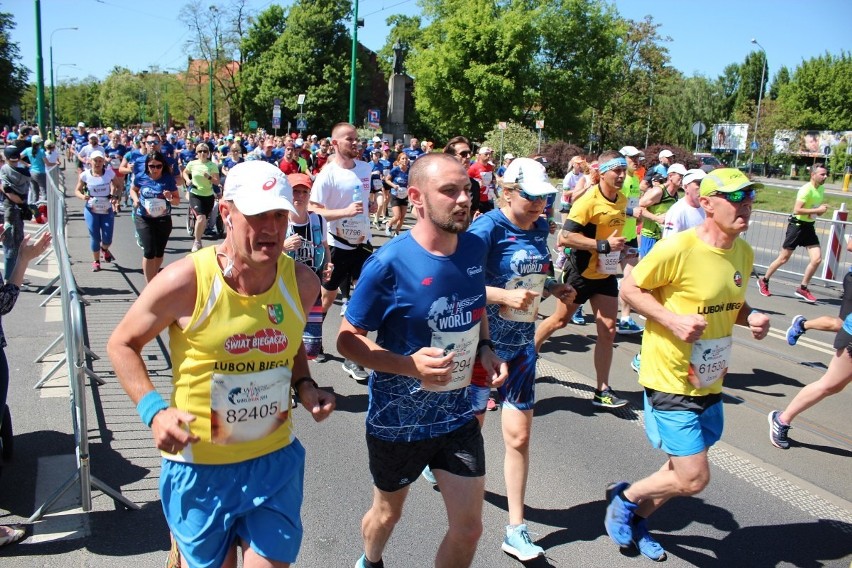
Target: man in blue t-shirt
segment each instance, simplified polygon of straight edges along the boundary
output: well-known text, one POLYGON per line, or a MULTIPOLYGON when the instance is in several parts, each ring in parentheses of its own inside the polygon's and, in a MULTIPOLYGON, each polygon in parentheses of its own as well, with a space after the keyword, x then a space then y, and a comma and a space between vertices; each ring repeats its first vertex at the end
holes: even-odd
POLYGON ((425 153, 421 148, 419 139, 412 137, 410 140, 410 146, 401 151, 407 155, 412 163, 419 157, 425 153))
POLYGON ((338 349, 345 357, 372 368, 367 425, 369 464, 375 487, 373 504, 361 523, 365 550, 356 566, 367 568, 382 566, 382 553, 402 510, 409 487, 427 465, 432 469, 442 490, 454 497, 454 506, 447 508, 449 526, 434 563, 438 566, 470 566, 477 546, 470 534, 480 534, 484 488, 484 443, 466 391, 478 356, 491 385, 503 384, 509 370, 492 349, 485 310, 484 242, 466 231, 470 221, 470 180, 459 163, 446 154, 431 154, 416 161, 410 171, 409 199, 418 220, 412 230, 387 244, 367 260, 339 331, 338 349), (376 342, 368 338, 369 331, 377 331, 376 342))

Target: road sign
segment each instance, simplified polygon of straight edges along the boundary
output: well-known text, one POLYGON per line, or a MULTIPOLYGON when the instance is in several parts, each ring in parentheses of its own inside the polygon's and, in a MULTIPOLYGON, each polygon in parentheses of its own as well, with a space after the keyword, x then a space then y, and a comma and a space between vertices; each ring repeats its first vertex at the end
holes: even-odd
POLYGON ((257 129, 258 124, 257 121, 251 120, 253 121, 249 121, 249 128, 253 130, 256 129, 257 129))
POLYGON ((757 151, 759 148, 759 144, 756 140, 751 143, 750 148, 753 151, 757 151))
POLYGON ((272 125, 273 129, 277 129, 281 127, 281 122, 280 117, 273 117, 272 121, 272 125))
POLYGON ((188 125, 191 129, 195 127, 195 119, 194 115, 189 115, 188 118, 188 125))
POLYGON ((299 94, 297 100, 297 104, 299 105, 303 105, 305 100, 306 95, 304 94, 299 94))
POLYGON ((498 123, 498 128, 501 130, 506 130, 507 128, 507 122, 502 121, 498 123))
POLYGON ((273 101, 273 106, 276 107, 280 107, 281 102, 280 99, 281 98, 275 97, 273 101))
POLYGON ((281 111, 280 107, 274 107, 273 110, 272 114, 273 118, 280 118, 281 116, 281 111))
POLYGON ((704 134, 707 129, 705 124, 700 121, 695 121, 692 126, 692 131, 696 136, 700 136, 704 134))
POLYGON ((296 124, 297 130, 302 131, 306 130, 308 127, 307 119, 301 118, 297 120, 296 124))
POLYGON ((368 127, 372 129, 380 129, 380 109, 368 109, 368 117, 367 121, 368 123, 368 127))
POLYGON ((544 120, 536 120, 536 128, 539 129, 539 130, 544 128, 544 120))

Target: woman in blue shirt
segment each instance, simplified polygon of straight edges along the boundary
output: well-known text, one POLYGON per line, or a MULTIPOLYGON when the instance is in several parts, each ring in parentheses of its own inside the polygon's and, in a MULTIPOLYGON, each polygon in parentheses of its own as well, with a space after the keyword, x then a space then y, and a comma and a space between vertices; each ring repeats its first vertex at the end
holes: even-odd
POLYGON ((147 282, 151 281, 158 272, 162 264, 166 245, 172 229, 171 208, 180 204, 180 197, 171 170, 165 157, 160 151, 152 151, 146 155, 144 171, 135 177, 131 191, 131 198, 133 202, 133 212, 138 242, 143 250, 142 269, 147 282))
POLYGON ((404 218, 407 212, 408 200, 408 180, 410 159, 405 153, 400 153, 393 167, 385 179, 390 187, 390 202, 393 213, 393 218, 386 224, 385 234, 390 237, 392 230, 394 235, 398 235, 401 229, 404 218))

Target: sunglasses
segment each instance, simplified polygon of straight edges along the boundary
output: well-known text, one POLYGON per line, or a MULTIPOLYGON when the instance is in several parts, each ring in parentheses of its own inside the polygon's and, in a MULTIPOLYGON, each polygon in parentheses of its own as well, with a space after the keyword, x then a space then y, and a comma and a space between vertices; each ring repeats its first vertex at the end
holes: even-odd
POLYGON ((207 154, 210 152, 207 150, 197 150, 197 153, 201 154, 202 153, 207 154))
POLYGON ((458 153, 459 156, 464 157, 468 157, 471 155, 471 151, 467 150, 468 151, 462 151, 458 153))
POLYGON ((158 143, 157 141, 153 140, 146 140, 145 143, 146 144, 154 145, 158 143))
POLYGON ((157 164, 151 163, 147 165, 149 169, 162 169, 163 167, 163 165, 161 164, 157 164))
POLYGON ((532 201, 545 200, 547 199, 547 195, 532 195, 522 190, 518 190, 518 195, 524 199, 528 201, 532 201))
POLYGON ((753 200, 756 194, 756 190, 752 189, 743 190, 739 190, 732 192, 715 192, 710 195, 721 197, 732 203, 740 203, 746 200, 753 200))

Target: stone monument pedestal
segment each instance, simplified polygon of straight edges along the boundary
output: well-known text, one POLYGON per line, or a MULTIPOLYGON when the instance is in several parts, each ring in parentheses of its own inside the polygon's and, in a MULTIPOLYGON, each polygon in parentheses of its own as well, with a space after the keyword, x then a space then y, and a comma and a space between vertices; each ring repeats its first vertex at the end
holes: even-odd
POLYGON ((387 123, 383 129, 383 132, 392 134, 394 139, 403 139, 406 130, 405 115, 406 85, 408 78, 405 74, 399 73, 394 73, 391 77, 389 82, 388 91, 387 123))

